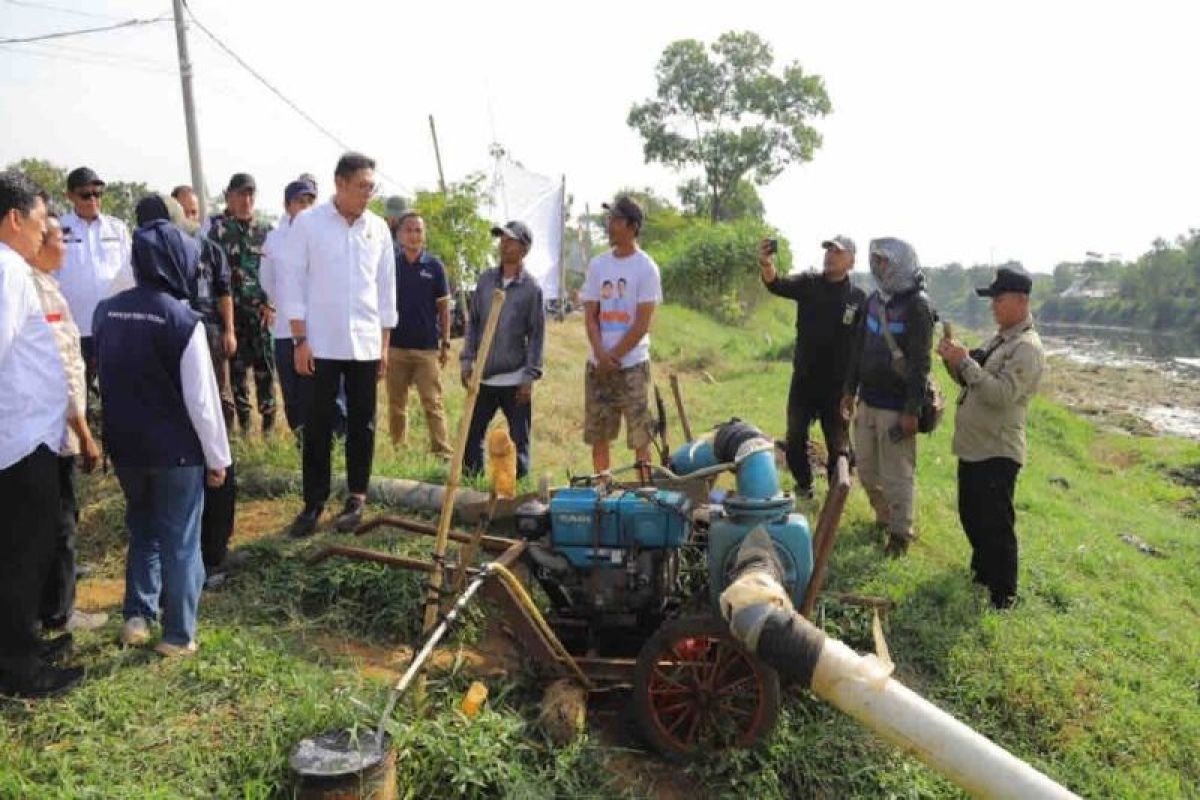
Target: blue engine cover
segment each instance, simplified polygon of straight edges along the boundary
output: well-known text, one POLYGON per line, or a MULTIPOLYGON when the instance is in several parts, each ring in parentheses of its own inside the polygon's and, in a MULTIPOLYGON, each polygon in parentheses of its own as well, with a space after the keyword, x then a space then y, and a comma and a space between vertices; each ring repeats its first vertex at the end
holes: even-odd
POLYGON ((738 548, 743 540, 755 527, 762 525, 775 544, 777 552, 784 567, 784 586, 798 609, 801 605, 812 573, 813 564, 812 539, 807 519, 802 515, 794 512, 768 519, 742 513, 732 516, 722 515, 713 518, 709 532, 708 559, 710 591, 713 604, 717 605, 719 596, 729 583, 728 576, 735 562, 738 548))
POLYGON ((619 490, 603 494, 591 487, 560 489, 550 501, 551 531, 551 545, 577 568, 620 567, 625 564, 625 551, 636 545, 640 549, 678 548, 687 538, 689 530, 690 503, 683 493, 661 490, 649 492, 619 490))

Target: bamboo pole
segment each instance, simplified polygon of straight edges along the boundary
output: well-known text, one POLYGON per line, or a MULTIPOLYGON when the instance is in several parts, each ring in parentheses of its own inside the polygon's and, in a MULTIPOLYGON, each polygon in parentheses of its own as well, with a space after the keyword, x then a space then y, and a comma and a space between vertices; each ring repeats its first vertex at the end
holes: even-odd
POLYGON ((434 568, 431 574, 424 615, 423 630, 427 634, 437 625, 440 606, 439 594, 444 580, 444 561, 454 509, 454 501, 461 479, 463 459, 472 416, 478 395, 483 371, 487 361, 505 298, 505 292, 501 289, 496 289, 493 294, 489 313, 481 339, 479 350, 476 355, 459 425, 439 520, 433 558, 434 568))

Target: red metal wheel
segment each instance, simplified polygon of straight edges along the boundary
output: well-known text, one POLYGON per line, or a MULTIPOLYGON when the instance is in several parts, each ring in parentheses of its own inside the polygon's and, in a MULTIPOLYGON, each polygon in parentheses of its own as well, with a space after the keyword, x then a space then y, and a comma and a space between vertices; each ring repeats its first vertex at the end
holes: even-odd
POLYGON ((713 616, 675 619, 662 625, 641 649, 635 670, 633 691, 634 715, 647 742, 662 754, 674 758, 688 758, 704 753, 755 745, 771 731, 777 719, 781 702, 778 676, 729 634, 725 622, 713 616))

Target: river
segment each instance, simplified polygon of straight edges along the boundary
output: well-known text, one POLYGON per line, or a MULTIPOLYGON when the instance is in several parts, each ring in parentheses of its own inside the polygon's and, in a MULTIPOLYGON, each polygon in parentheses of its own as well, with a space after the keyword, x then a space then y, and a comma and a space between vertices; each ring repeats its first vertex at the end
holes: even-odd
MULTIPOLYGON (((1094 376, 1116 370, 1124 375, 1115 387, 1107 380, 1093 382, 1098 391, 1090 396, 1086 392, 1074 399, 1109 405, 1115 410, 1137 416, 1158 432, 1200 440, 1200 338, 1116 327, 1038 322, 1038 327, 1043 336, 1048 356, 1068 370, 1077 367, 1085 373, 1081 378, 1085 384, 1094 376), (1100 384, 1105 384, 1115 391, 1106 394, 1100 384)), ((1073 403, 1070 394, 1063 399, 1076 406, 1086 403, 1073 403)))

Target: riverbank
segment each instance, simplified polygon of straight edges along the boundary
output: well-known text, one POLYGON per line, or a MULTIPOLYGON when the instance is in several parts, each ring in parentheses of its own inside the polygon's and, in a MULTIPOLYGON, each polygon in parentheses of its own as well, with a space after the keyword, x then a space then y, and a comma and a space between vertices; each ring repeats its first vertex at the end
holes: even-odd
MULTIPOLYGON (((896 604, 883 622, 899 680, 1085 797, 1171 798, 1193 796, 1200 774, 1193 743, 1200 740, 1195 664, 1200 663, 1200 520, 1188 517, 1196 491, 1164 477, 1200 463, 1200 446, 1187 440, 1111 434, 1057 403, 1054 376, 1030 412, 1030 458, 1016 489, 1021 558, 1020 603, 1010 612, 996 613, 968 574, 969 551, 956 514, 955 461, 950 453, 953 403, 941 428, 918 443, 918 539, 904 559, 885 559, 862 491, 853 490, 830 566, 829 590, 883 596, 896 604), (1149 556, 1121 536, 1138 537, 1162 556, 1149 556)), ((60 700, 0 705, 0 797, 286 797, 288 753, 299 738, 337 725, 372 724, 401 663, 386 655, 412 646, 423 592, 420 583, 376 565, 330 561, 312 568, 302 559, 326 543, 376 547, 409 556, 426 556, 429 543, 380 532, 364 540, 323 531, 311 541, 288 541, 282 531, 301 503, 294 494, 242 503, 235 547, 251 556, 219 591, 205 594, 200 608, 200 653, 192 660, 164 662, 145 650, 116 646, 124 547, 120 494, 111 474, 82 479, 81 558, 96 567, 82 593, 84 607, 114 614, 107 627, 75 637, 79 661, 90 670, 83 687, 60 700)), ((593 727, 585 741, 568 748, 548 747, 535 725, 541 684, 521 671, 486 680, 491 691, 484 713, 469 723, 455 709, 471 677, 469 665, 430 679, 428 717, 401 708, 392 727, 403 795, 451 797, 665 797, 664 781, 691 797, 960 797, 958 789, 806 693, 789 691, 775 736, 763 747, 680 768, 644 754, 628 728, 593 707, 593 727)), ((737 415, 781 436, 791 365, 767 358, 790 334, 792 304, 774 303, 741 329, 720 325, 695 312, 666 306, 655 319, 655 378, 678 373, 696 431, 737 415)), ((561 485, 567 470, 587 470, 587 450, 580 440, 582 356, 588 346, 580 321, 548 325, 546 377, 534 394, 536 470, 561 485)), ((378 475, 442 481, 445 467, 422 453, 426 430, 420 413, 411 418, 413 447, 399 451, 379 435, 375 462, 378 475)), ((869 614, 826 601, 815 616, 825 630, 862 652, 874 649, 869 614)), ((299 457, 287 432, 237 442, 242 465, 296 469, 299 457)), ((1063 367, 1057 376, 1085 386, 1101 378, 1063 367)), ((447 414, 457 420, 463 392, 450 389, 447 414)), ((459 635, 473 643, 482 626, 475 619, 459 635)), ((672 414, 672 444, 683 440, 672 414)))
POLYGON ((1170 434, 1200 441, 1200 365, 1189 357, 1153 356, 1140 352, 1120 352, 1108 348, 1098 339, 1070 339, 1051 334, 1044 336, 1049 366, 1041 390, 1046 396, 1104 427, 1141 436, 1170 434))

